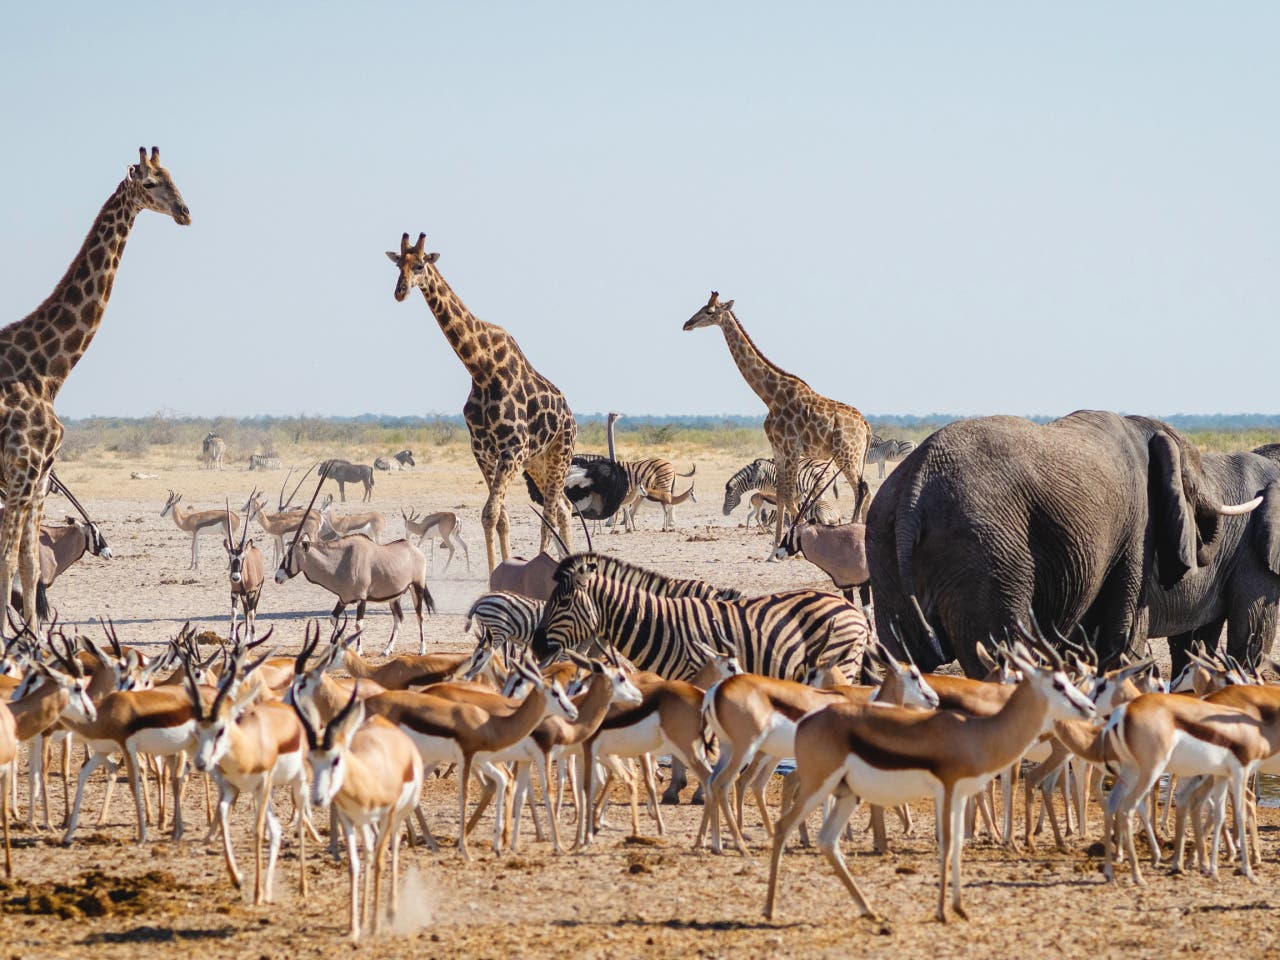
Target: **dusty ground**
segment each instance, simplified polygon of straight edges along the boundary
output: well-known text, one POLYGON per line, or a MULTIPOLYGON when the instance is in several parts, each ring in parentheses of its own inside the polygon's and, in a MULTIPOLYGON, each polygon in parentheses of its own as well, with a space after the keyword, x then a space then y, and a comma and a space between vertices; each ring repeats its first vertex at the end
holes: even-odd
MULTIPOLYGON (((937 878, 930 811, 921 807, 914 837, 894 836, 896 851, 891 857, 869 857, 865 838, 849 846, 853 871, 886 922, 853 921, 846 894, 820 856, 799 849, 784 858, 780 922, 769 924, 760 915, 768 867, 758 820, 747 818, 757 845, 752 860, 690 851, 700 807, 668 808, 665 838, 631 841, 624 811, 586 854, 557 858, 527 830, 518 854, 496 860, 482 845, 490 824, 482 824, 470 865, 453 854, 407 849, 396 930, 353 950, 345 941, 347 881, 346 868, 314 855, 309 861, 310 897, 303 903, 296 892, 297 849, 287 841, 277 873, 276 906, 256 909, 229 884, 217 844, 203 842, 198 824, 185 841, 134 845, 132 803, 120 789, 103 827, 93 826, 102 785, 93 783, 81 829, 70 849, 22 829, 15 834, 15 880, 0 888, 0 948, 11 957, 185 955, 190 957, 363 956, 872 956, 876 957, 1151 956, 1188 952, 1275 955, 1280 918, 1273 907, 1280 822, 1275 810, 1263 810, 1264 867, 1257 887, 1227 871, 1220 882, 1152 870, 1145 888, 1102 884, 1097 859, 1082 852, 1014 854, 980 841, 966 849, 966 897, 972 920, 942 926, 932 921, 937 878)), ((283 474, 209 473, 159 460, 61 467, 63 477, 100 518, 117 557, 109 563, 90 559, 57 584, 51 597, 66 621, 110 614, 126 642, 159 643, 189 618, 220 627, 226 618, 226 574, 215 535, 202 537, 202 568, 188 573, 189 537, 157 515, 167 488, 181 489, 191 507, 242 502, 256 479, 277 490, 283 474), (131 472, 158 474, 155 479, 130 480, 131 472)), ((598 537, 596 546, 679 575, 696 575, 754 592, 822 581, 804 561, 765 565, 766 541, 720 513, 723 481, 747 457, 698 457, 699 504, 677 508, 678 533, 659 533, 660 509, 645 507, 637 534, 598 537)), ((378 476, 373 506, 388 513, 392 534, 402 531, 397 506, 459 510, 473 557, 469 575, 460 556, 448 574, 431 580, 440 612, 426 624, 432 649, 463 648, 463 613, 485 586, 483 541, 477 516, 484 492, 471 462, 440 457, 410 473, 378 476)), ((300 579, 265 591, 261 607, 282 652, 298 648, 304 616, 329 611, 329 595, 300 579)), ((452 779, 430 784, 428 801, 439 840, 455 828, 452 779)), ((521 496, 512 498, 516 551, 535 550, 537 527, 521 496)), ((242 811, 236 825, 237 854, 246 863, 248 828, 242 811)), ((375 645, 390 627, 384 610, 369 618, 375 645)), ((190 790, 185 810, 193 820, 203 816, 201 790, 190 790)), ((61 784, 54 780, 55 811, 60 810, 61 784)), ((402 634, 401 651, 415 645, 402 634)))

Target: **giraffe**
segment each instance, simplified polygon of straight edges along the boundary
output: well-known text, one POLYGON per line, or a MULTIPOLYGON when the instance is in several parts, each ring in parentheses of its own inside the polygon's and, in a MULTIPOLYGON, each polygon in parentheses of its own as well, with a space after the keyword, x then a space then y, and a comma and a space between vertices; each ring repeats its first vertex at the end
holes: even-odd
MULTIPOLYGON (((400 270, 394 297, 402 303, 412 287, 418 287, 450 344, 471 375, 472 388, 463 412, 470 433, 473 454, 490 490, 482 514, 490 572, 496 565, 494 535, 496 530, 503 560, 509 558, 509 522, 504 500, 509 484, 525 469, 532 477, 565 544, 570 543, 569 506, 563 491, 577 435, 576 421, 561 391, 533 368, 512 336, 500 326, 478 320, 464 305, 435 266, 439 253, 424 253, 425 233, 411 247, 407 233, 402 236, 400 252, 387 251, 387 256, 400 270)), ((544 523, 541 534, 541 549, 546 551, 552 531, 544 523)))
POLYGON ((190 213, 167 170, 160 165, 158 148, 152 147, 150 155, 140 147, 138 164, 129 166, 125 177, 103 205, 77 255, 49 297, 27 317, 0 329, 0 483, 4 490, 5 511, 0 526, 0 584, 7 590, 16 568, 23 584, 23 618, 34 625, 38 560, 38 533, 50 471, 63 437, 63 429, 52 406, 67 376, 92 342, 108 301, 125 243, 136 216, 145 208, 169 215, 180 225, 190 224, 190 213))
POLYGON ((789 509, 795 516, 797 474, 801 457, 830 460, 845 476, 855 492, 854 521, 862 518, 869 500, 868 488, 862 477, 872 430, 858 409, 820 395, 804 381, 767 360, 751 340, 732 311, 734 300, 722 303, 714 290, 707 303, 684 324, 684 331, 712 325, 720 327, 737 366, 750 387, 768 407, 763 429, 772 447, 777 469, 777 515, 775 523, 775 548, 782 540, 784 514, 789 509))

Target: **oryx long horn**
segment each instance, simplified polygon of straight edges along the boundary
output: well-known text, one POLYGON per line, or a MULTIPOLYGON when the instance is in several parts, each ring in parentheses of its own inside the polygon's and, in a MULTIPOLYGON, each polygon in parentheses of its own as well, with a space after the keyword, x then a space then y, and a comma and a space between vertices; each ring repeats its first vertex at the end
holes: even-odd
POLYGON ((298 524, 288 548, 285 552, 285 558, 290 557, 300 537, 305 524, 305 518, 309 516, 329 471, 329 464, 325 464, 319 471, 319 480, 310 502, 303 514, 304 522, 298 524))
POLYGON ((544 513, 531 505, 533 511, 552 534, 564 552, 567 557, 571 552, 569 548, 554 527, 549 521, 544 513))

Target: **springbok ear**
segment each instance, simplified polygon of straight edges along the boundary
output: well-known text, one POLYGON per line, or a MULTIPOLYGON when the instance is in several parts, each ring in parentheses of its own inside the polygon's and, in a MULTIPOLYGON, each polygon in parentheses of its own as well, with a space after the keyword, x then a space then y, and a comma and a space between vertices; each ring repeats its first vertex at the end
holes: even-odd
POLYGON ((393 251, 386 251, 387 258, 396 265, 399 266, 401 262, 400 255, 393 251))

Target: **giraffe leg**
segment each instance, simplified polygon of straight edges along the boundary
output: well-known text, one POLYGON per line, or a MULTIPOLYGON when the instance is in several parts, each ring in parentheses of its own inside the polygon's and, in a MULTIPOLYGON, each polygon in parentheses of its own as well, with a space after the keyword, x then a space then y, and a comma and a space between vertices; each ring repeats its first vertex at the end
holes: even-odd
POLYGON ((507 535, 501 524, 503 514, 506 492, 517 470, 517 463, 512 460, 504 460, 495 467, 489 486, 489 494, 481 514, 482 525, 485 533, 486 547, 490 572, 498 564, 495 547, 495 535, 498 539, 503 561, 509 557, 509 547, 507 535))
POLYGON ((770 551, 769 561, 774 561, 773 550, 782 542, 784 521, 784 517, 789 511, 794 517, 796 509, 795 497, 797 464, 791 457, 778 457, 776 452, 778 479, 776 495, 777 499, 777 511, 775 519, 775 537, 773 546, 770 551))
MULTIPOLYGON (((22 489, 15 481, 6 498, 6 507, 0 525, 0 583, 3 587, 7 607, 13 576, 18 570, 25 515, 30 506, 23 499, 22 489)), ((7 623, 7 617, 5 623, 0 623, 0 635, 4 633, 7 623)), ((27 600, 24 596, 24 608, 27 600)))
POLYGON ((39 578, 39 530, 43 509, 43 503, 40 499, 30 509, 25 518, 22 533, 21 548, 19 552, 19 569, 23 592, 23 617, 25 622, 35 627, 38 623, 37 602, 37 585, 39 578))

